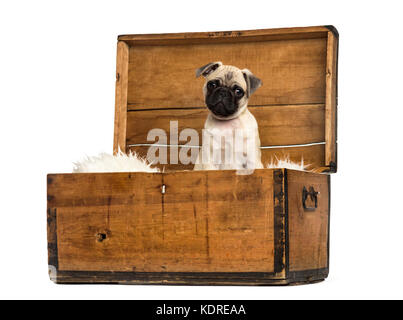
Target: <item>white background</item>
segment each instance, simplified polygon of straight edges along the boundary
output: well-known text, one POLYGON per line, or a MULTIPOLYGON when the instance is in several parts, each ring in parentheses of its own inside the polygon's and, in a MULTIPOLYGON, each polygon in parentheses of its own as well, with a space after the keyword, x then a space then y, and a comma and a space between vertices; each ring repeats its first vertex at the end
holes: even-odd
POLYGON ((402 41, 400 1, 207 1, 40 1, 2 1, 0 5, 0 148, 1 152, 0 199, 0 298, 30 298, 197 299, 402 298, 403 278, 402 236, 403 232, 402 155, 402 41), (331 238, 330 276, 324 283, 293 287, 192 287, 170 286, 72 286, 56 285, 48 280, 47 268, 46 213, 46 173, 72 172, 72 162, 88 155, 112 151, 116 45, 117 34, 234 30, 281 27, 325 25, 334 24, 340 32, 339 78, 339 172, 332 177, 331 238))

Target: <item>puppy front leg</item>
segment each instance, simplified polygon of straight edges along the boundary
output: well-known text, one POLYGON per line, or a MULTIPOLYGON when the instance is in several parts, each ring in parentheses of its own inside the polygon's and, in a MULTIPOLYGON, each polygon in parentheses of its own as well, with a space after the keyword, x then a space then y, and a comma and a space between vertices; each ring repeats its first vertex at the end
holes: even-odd
POLYGON ((219 169, 217 165, 213 163, 212 157, 210 153, 210 156, 209 161, 207 161, 203 162, 203 154, 202 149, 201 149, 196 160, 193 170, 197 171, 204 170, 217 170, 219 169))

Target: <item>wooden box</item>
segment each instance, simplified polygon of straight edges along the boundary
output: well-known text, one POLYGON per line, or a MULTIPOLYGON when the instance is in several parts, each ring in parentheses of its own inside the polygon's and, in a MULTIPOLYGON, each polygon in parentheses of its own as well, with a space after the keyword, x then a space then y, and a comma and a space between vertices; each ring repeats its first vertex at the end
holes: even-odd
POLYGON ((330 173, 336 172, 336 146, 337 60, 338 36, 336 28, 318 27, 221 32, 148 35, 124 35, 118 37, 114 148, 146 154, 148 148, 147 133, 151 128, 161 128, 169 132, 169 120, 178 120, 179 130, 186 128, 202 129, 207 114, 202 93, 203 80, 194 78, 194 70, 201 65, 217 60, 251 70, 263 80, 263 85, 250 99, 249 108, 258 121, 264 165, 276 157, 300 161, 302 157, 316 172, 305 172, 283 169, 260 169, 249 175, 239 175, 234 171, 192 171, 192 164, 162 165, 164 173, 92 173, 48 175, 48 245, 50 277, 58 283, 200 284, 261 285, 315 282, 327 278, 329 265, 329 235, 330 173))

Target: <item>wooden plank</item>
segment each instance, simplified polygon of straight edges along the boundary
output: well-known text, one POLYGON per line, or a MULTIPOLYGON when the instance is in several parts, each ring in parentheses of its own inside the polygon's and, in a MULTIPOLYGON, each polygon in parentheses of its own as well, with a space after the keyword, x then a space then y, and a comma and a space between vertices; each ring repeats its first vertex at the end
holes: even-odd
POLYGON ((326 117, 325 122, 326 156, 326 165, 333 168, 332 169, 334 173, 337 169, 337 139, 336 135, 337 125, 336 121, 337 105, 337 62, 338 40, 333 32, 328 32, 327 51, 326 83, 326 117))
POLYGON ((142 263, 143 253, 138 249, 144 244, 140 243, 131 243, 130 240, 153 235, 156 240, 160 239, 162 233, 161 224, 161 174, 136 173, 135 175, 124 173, 112 173, 110 174, 78 174, 52 175, 52 183, 48 185, 49 207, 57 207, 57 232, 59 259, 59 270, 133 271, 135 266, 132 262, 142 263))
MULTIPOLYGON (((225 272, 273 272, 274 233, 273 228, 273 175, 271 170, 260 170, 250 175, 236 175, 234 171, 177 172, 164 174, 163 179, 166 186, 166 193, 164 197, 164 223, 165 243, 170 249, 170 254, 181 260, 181 271, 225 272)), ((178 271, 179 266, 167 267, 167 271, 178 271)), ((170 260, 170 255, 165 258, 170 260)), ((164 251, 159 254, 164 255, 164 251)))
POLYGON ((122 150, 126 150, 126 134, 127 112, 128 77, 129 49, 128 45, 125 42, 119 41, 117 47, 117 55, 116 78, 115 105, 114 140, 114 153, 118 152, 119 148, 122 150))
POLYGON ((212 42, 251 41, 263 40, 266 41, 308 38, 326 37, 328 29, 323 26, 316 26, 312 27, 282 28, 250 30, 227 31, 209 32, 197 32, 177 33, 155 34, 145 34, 121 35, 117 38, 122 41, 126 41, 131 44, 140 45, 148 44, 147 45, 182 43, 186 43, 191 44, 203 42, 204 43, 212 42))
POLYGON ((287 243, 286 230, 286 222, 287 210, 285 192, 286 187, 285 180, 285 169, 277 169, 273 171, 273 195, 274 217, 274 228, 275 232, 274 236, 275 248, 274 253, 275 265, 274 270, 277 275, 284 278, 286 277, 287 265, 287 252, 286 247, 287 243))
MULTIPOLYGON (((295 147, 264 149, 261 150, 262 158, 262 163, 266 166, 272 162, 276 163, 278 159, 289 159, 296 163, 300 163, 303 158, 305 164, 309 165, 308 169, 320 168, 325 166, 324 161, 325 145, 312 145, 314 146, 295 147)), ((164 171, 193 170, 194 164, 196 160, 198 152, 194 152, 193 157, 188 149, 188 154, 192 162, 188 164, 184 164, 180 163, 176 164, 171 164, 170 157, 170 150, 162 147, 162 152, 166 152, 167 156, 167 164, 158 164, 157 167, 164 171)), ((139 155, 146 158, 149 147, 145 146, 140 147, 128 147, 128 151, 136 152, 139 155)), ((178 147, 178 152, 180 152, 182 147, 178 147)))
POLYGON ((137 173, 79 174, 49 175, 48 196, 48 207, 57 209, 57 228, 58 266, 60 271, 139 272, 273 272, 273 182, 271 170, 260 170, 251 175, 243 176, 236 175, 234 171, 187 172, 160 174, 137 173), (161 191, 162 184, 166 185, 164 195, 161 191))
POLYGON ((47 231, 48 253, 48 263, 50 275, 52 276, 52 274, 58 267, 58 261, 57 238, 57 232, 56 213, 56 209, 52 208, 48 208, 47 211, 47 231))
MULTIPOLYGON (((287 285, 295 281, 302 283, 313 283, 316 279, 312 276, 308 282, 305 278, 301 279, 298 275, 292 280, 275 278, 272 273, 264 273, 260 272, 256 273, 245 272, 217 273, 208 272, 204 273, 182 272, 183 273, 171 272, 116 272, 72 271, 58 271, 56 282, 63 284, 78 283, 101 284, 107 283, 112 284, 154 285, 233 285, 255 286, 268 285, 287 285)), ((316 278, 321 277, 320 273, 316 278)), ((324 278, 323 275, 319 280, 324 278)))
MULTIPOLYGON (((311 143, 324 141, 325 127, 325 110, 324 105, 303 105, 299 106, 291 105, 285 106, 259 107, 250 107, 249 109, 258 121, 261 146, 291 145, 311 143)), ((148 110, 128 112, 127 135, 126 145, 152 143, 156 141, 147 141, 147 135, 150 129, 161 128, 166 132, 169 140, 170 126, 170 121, 178 121, 178 126, 179 132, 186 128, 191 128, 197 130, 199 134, 199 145, 201 145, 202 129, 208 113, 207 107, 201 109, 183 110, 159 110, 156 116, 156 111, 148 110)), ((179 144, 185 144, 187 141, 179 141, 179 144)))
POLYGON ((325 99, 327 38, 312 39, 225 43, 176 44, 166 45, 136 45, 130 47, 128 102, 130 109, 171 108, 183 107, 190 108, 204 106, 204 98, 202 93, 203 79, 195 79, 195 70, 202 65, 212 61, 221 61, 225 64, 234 65, 242 69, 248 68, 263 81, 263 86, 256 91, 249 101, 251 105, 306 104, 324 103, 325 99))
POLYGON ((288 215, 289 237, 289 270, 290 272, 328 268, 328 239, 329 207, 329 184, 328 175, 310 173, 291 170, 287 170, 288 189, 287 193, 288 199, 288 215), (302 191, 304 186, 308 189, 312 185, 315 191, 319 191, 318 198, 318 208, 312 211, 305 211, 302 204, 302 191))
POLYGON ((146 204, 151 204, 160 203, 159 191, 160 191, 161 178, 159 174, 147 173, 135 173, 136 182, 131 182, 134 178, 134 174, 126 173, 79 173, 75 174, 48 174, 48 208, 95 206, 107 206, 111 203, 122 204, 131 204, 135 195, 137 200, 142 200, 146 204), (142 179, 145 181, 150 181, 150 185, 141 185, 139 193, 135 193, 137 181, 142 179), (158 198, 153 198, 154 194, 158 198), (146 194, 149 194, 146 199, 146 194))

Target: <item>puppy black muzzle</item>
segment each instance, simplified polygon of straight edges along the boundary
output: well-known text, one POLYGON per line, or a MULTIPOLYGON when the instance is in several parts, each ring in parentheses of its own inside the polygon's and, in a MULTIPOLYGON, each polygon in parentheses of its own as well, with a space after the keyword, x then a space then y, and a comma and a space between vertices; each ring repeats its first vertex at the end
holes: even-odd
POLYGON ((229 88, 223 87, 219 87, 206 96, 206 104, 210 111, 214 114, 218 116, 225 117, 233 115, 237 110, 238 108, 234 94, 229 88))

